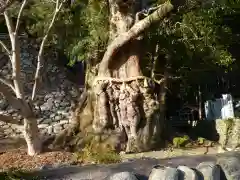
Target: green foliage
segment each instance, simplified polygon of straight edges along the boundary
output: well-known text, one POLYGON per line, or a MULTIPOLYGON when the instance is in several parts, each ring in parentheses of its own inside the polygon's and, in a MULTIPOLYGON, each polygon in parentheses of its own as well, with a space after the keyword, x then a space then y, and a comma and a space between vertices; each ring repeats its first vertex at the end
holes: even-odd
MULTIPOLYGON (((75 56, 78 60, 95 59, 99 58, 99 55, 104 52, 107 43, 108 37, 108 13, 106 1, 90 1, 86 3, 82 9, 82 11, 73 15, 72 20, 73 30, 76 25, 80 26, 84 29, 75 28, 77 32, 75 34, 72 38, 72 43, 69 47, 69 41, 66 45, 67 51, 71 61, 70 62, 71 64, 75 62, 75 56), (78 16, 83 18, 76 20, 78 16), (79 22, 79 24, 75 22, 79 22)), ((69 33, 73 33, 70 30, 69 33)))
MULTIPOLYGON (((183 99, 187 99, 191 101, 190 97, 195 97, 198 92, 199 85, 206 87, 209 85, 217 84, 217 80, 216 74, 224 74, 234 69, 237 71, 239 64, 237 60, 237 53, 234 53, 233 48, 239 47, 239 31, 236 24, 239 18, 239 9, 234 9, 224 4, 219 4, 215 2, 201 5, 191 9, 184 8, 172 14, 161 22, 153 26, 147 34, 145 39, 146 49, 147 52, 142 67, 148 67, 144 69, 145 74, 150 74, 155 57, 157 63, 156 70, 155 68, 156 79, 161 79, 163 74, 167 67, 171 74, 181 78, 175 84, 178 89, 180 85, 179 96, 183 99), (155 50, 158 44, 161 50, 156 53, 155 50)), ((208 89, 202 89, 204 96, 202 100, 209 99, 211 95, 208 89)), ((212 90, 212 92, 217 92, 218 90, 216 85, 212 90)), ((195 99, 191 100, 195 103, 195 99)))
POLYGON ((25 179, 38 180, 42 178, 38 177, 31 177, 30 172, 22 170, 17 170, 14 169, 10 170, 6 172, 1 172, 0 175, 0 179, 9 180, 20 180, 25 179))
POLYGON ((91 59, 95 59, 99 57, 99 54, 103 53, 105 49, 108 37, 108 13, 106 1, 96 1, 93 0, 89 1, 75 1, 73 5, 66 7, 63 10, 62 16, 60 17, 58 22, 55 28, 54 34, 55 34, 54 44, 68 56, 69 60, 69 65, 73 65, 77 61, 87 60, 91 59))
MULTIPOLYGON (((23 12, 21 19, 21 25, 22 31, 26 31, 31 35, 37 38, 42 38, 45 34, 52 19, 54 11, 55 11, 55 5, 54 1, 40 0, 33 0, 28 2, 23 12)), ((21 4, 20 2, 17 2, 13 4, 9 10, 11 12, 11 16, 15 19, 17 18, 21 4)))
MULTIPOLYGON (((51 34, 49 38, 50 40, 46 46, 54 46, 58 49, 62 51, 68 56, 70 63, 68 64, 73 65, 77 61, 89 59, 97 59, 105 50, 108 38, 108 10, 107 1, 85 0, 84 1, 76 0, 73 4, 65 3, 62 8, 55 23, 54 27, 51 34)), ((22 25, 22 30, 27 32, 31 36, 35 38, 41 39, 46 32, 48 26, 52 18, 55 6, 55 4, 53 1, 41 0, 31 0, 27 5, 23 12, 23 16, 21 19, 22 25)), ((10 9, 12 17, 16 19, 21 3, 15 3, 10 9)))
POLYGON ((198 137, 197 142, 199 145, 203 145, 205 143, 206 139, 201 137, 198 137))
POLYGON ((173 146, 176 148, 184 147, 185 145, 189 143, 190 139, 189 136, 185 135, 182 137, 174 137, 173 140, 173 146))
POLYGON ((75 158, 76 158, 78 162, 89 163, 105 164, 109 164, 121 162, 121 158, 119 154, 109 147, 102 148, 99 144, 98 146, 94 140, 91 140, 90 142, 86 144, 84 148, 79 152, 75 153, 75 158))

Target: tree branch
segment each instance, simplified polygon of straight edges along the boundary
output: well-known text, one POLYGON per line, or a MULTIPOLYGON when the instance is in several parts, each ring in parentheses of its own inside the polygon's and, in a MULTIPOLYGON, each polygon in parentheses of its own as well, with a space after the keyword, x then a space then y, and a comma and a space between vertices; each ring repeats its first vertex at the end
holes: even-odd
POLYGON ((10 51, 2 40, 0 40, 0 43, 1 45, 7 53, 10 58, 11 58, 11 52, 10 51))
POLYGON ((20 77, 20 60, 21 62, 20 53, 20 45, 19 45, 17 33, 14 32, 14 28, 13 24, 12 19, 9 15, 7 9, 4 13, 4 15, 10 38, 11 42, 12 52, 11 60, 12 64, 12 71, 13 85, 14 83, 16 97, 22 99, 24 95, 23 89, 20 77))
POLYGON ((21 122, 16 119, 15 120, 12 116, 0 114, 0 121, 7 123, 21 125, 21 122))
POLYGON ((17 34, 19 29, 20 24, 20 20, 22 15, 23 10, 27 3, 27 0, 24 0, 22 3, 21 7, 18 14, 17 21, 15 29, 15 34, 17 34))
POLYGON ((35 74, 35 82, 33 88, 32 95, 32 99, 33 101, 36 95, 36 92, 40 82, 39 81, 40 77, 40 73, 43 66, 43 60, 44 46, 51 30, 53 26, 56 19, 57 15, 59 12, 62 6, 65 1, 59 2, 61 0, 57 0, 56 2, 55 11, 50 24, 46 33, 41 43, 40 48, 38 55, 37 66, 35 74))
POLYGON ((0 93, 4 94, 3 95, 7 100, 10 105, 17 110, 22 110, 23 106, 21 100, 16 98, 17 97, 13 96, 11 92, 9 92, 9 89, 5 86, 7 85, 1 84, 0 85, 0 93))
POLYGON ((98 76, 110 76, 109 67, 110 60, 112 59, 112 58, 118 51, 121 47, 131 40, 137 37, 148 28, 150 27, 150 25, 160 20, 168 13, 173 9, 173 5, 169 2, 165 2, 167 3, 162 4, 158 9, 148 16, 142 20, 141 20, 133 25, 133 26, 129 31, 124 33, 120 35, 116 38, 113 41, 108 47, 101 62, 99 67, 99 71, 98 76))
POLYGON ((0 82, 11 88, 15 94, 15 89, 12 82, 3 78, 0 76, 0 82))
POLYGON ((4 14, 6 25, 7 26, 10 38, 11 38, 11 35, 13 35, 14 31, 12 20, 10 18, 7 9, 6 11, 5 9, 4 14))

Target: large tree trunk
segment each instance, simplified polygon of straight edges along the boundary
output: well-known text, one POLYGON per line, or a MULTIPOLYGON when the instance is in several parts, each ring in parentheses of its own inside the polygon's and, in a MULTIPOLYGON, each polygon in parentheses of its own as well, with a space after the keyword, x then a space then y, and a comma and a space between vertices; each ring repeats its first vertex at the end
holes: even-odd
MULTIPOLYGON (((80 134, 89 135, 99 142, 111 147, 118 148, 127 152, 137 152, 149 150, 155 147, 160 142, 162 129, 159 122, 160 106, 158 99, 154 95, 154 91, 155 81, 143 76, 139 62, 142 56, 143 46, 140 36, 151 24, 162 19, 173 7, 170 3, 165 3, 149 16, 139 21, 136 19, 138 13, 144 8, 141 1, 123 1, 109 0, 110 16, 110 26, 109 45, 102 60, 99 64, 98 72, 97 76, 89 71, 87 73, 87 79, 91 79, 88 91, 88 99, 85 108, 77 115, 80 127, 80 134)), ((73 143, 82 144, 84 140, 78 137, 73 143)))
POLYGON ((41 153, 42 149, 42 143, 40 139, 39 134, 36 118, 33 115, 32 117, 24 118, 24 128, 23 133, 25 140, 27 144, 28 150, 28 155, 32 156, 37 154, 41 153))

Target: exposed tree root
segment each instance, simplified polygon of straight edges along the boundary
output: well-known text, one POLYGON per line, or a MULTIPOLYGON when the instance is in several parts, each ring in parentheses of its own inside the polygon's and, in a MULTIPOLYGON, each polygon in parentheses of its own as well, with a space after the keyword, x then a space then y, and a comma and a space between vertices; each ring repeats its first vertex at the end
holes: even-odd
POLYGON ((161 137, 161 126, 159 126, 159 104, 157 100, 153 95, 153 88, 143 80, 136 80, 128 81, 128 83, 115 83, 112 81, 98 81, 94 87, 94 92, 91 94, 88 93, 88 98, 84 105, 76 110, 75 115, 76 120, 74 122, 70 127, 57 136, 53 144, 58 147, 74 146, 78 149, 83 147, 90 139, 96 141, 96 144, 102 144, 105 146, 110 146, 118 150, 124 150, 127 152, 137 152, 149 150, 155 147, 161 137))
POLYGON ((125 133, 127 137, 127 144, 126 151, 129 152, 134 151, 138 151, 137 149, 147 148, 146 144, 149 144, 152 138, 157 134, 160 136, 159 130, 157 126, 157 122, 159 117, 159 105, 158 101, 154 98, 153 93, 154 83, 150 84, 144 80, 144 83, 137 80, 139 78, 133 78, 134 80, 129 79, 124 81, 118 80, 115 84, 111 77, 111 80, 98 81, 94 89, 95 89, 96 98, 93 124, 93 128, 95 132, 102 133, 106 129, 114 129, 123 134, 125 133), (119 82, 122 82, 120 85, 119 82), (143 145, 144 147, 140 147, 143 145))

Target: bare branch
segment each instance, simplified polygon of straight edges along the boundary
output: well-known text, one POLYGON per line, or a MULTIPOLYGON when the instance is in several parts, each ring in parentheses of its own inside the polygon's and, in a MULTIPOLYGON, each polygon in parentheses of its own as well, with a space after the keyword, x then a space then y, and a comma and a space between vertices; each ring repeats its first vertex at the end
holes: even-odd
POLYGON ((11 18, 10 19, 7 9, 5 12, 4 10, 4 15, 5 19, 9 34, 9 35, 11 39, 11 35, 12 37, 14 32, 13 24, 11 18))
POLYGON ((10 58, 11 56, 11 52, 10 51, 2 40, 0 40, 0 43, 1 45, 7 53, 10 58))
POLYGON ((22 15, 23 10, 27 3, 27 0, 24 0, 22 3, 21 7, 18 14, 17 21, 15 29, 15 36, 18 32, 20 24, 20 20, 22 15))
POLYGON ((6 85, 12 89, 15 94, 15 89, 12 82, 1 77, 0 78, 0 82, 6 85))
POLYGON ((6 123, 14 124, 21 125, 21 122, 11 116, 7 115, 0 114, 0 121, 2 121, 6 123))
POLYGON ((7 85, 1 84, 0 85, 0 93, 2 93, 2 94, 7 100, 10 105, 17 110, 22 110, 23 106, 22 107, 22 103, 20 99, 18 99, 14 96, 13 95, 6 86, 7 85))
POLYGON ((13 24, 12 19, 9 15, 7 9, 4 13, 4 15, 10 38, 11 42, 12 52, 11 60, 12 64, 12 69, 13 85, 14 83, 16 97, 22 99, 24 95, 23 89, 20 77, 20 60, 21 62, 20 53, 20 46, 18 41, 18 37, 16 33, 14 32, 14 28, 13 24))
POLYGON ((38 55, 37 66, 35 74, 35 82, 33 88, 32 95, 32 99, 33 101, 36 95, 36 92, 40 82, 40 73, 43 66, 43 58, 44 50, 44 46, 46 42, 50 32, 53 26, 55 21, 56 21, 57 14, 58 14, 62 6, 65 1, 62 1, 60 4, 60 0, 57 0, 56 2, 55 11, 52 18, 51 22, 45 35, 41 43, 40 48, 38 55))
POLYGON ((113 40, 113 41, 108 47, 100 64, 98 76, 110 76, 109 67, 110 60, 111 60, 113 56, 117 53, 120 48, 132 39, 134 39, 137 37, 148 28, 150 27, 150 25, 160 20, 169 12, 173 9, 173 5, 169 2, 165 2, 167 3, 162 4, 159 8, 150 15, 136 23, 133 26, 130 30, 124 33, 123 33, 113 40))

